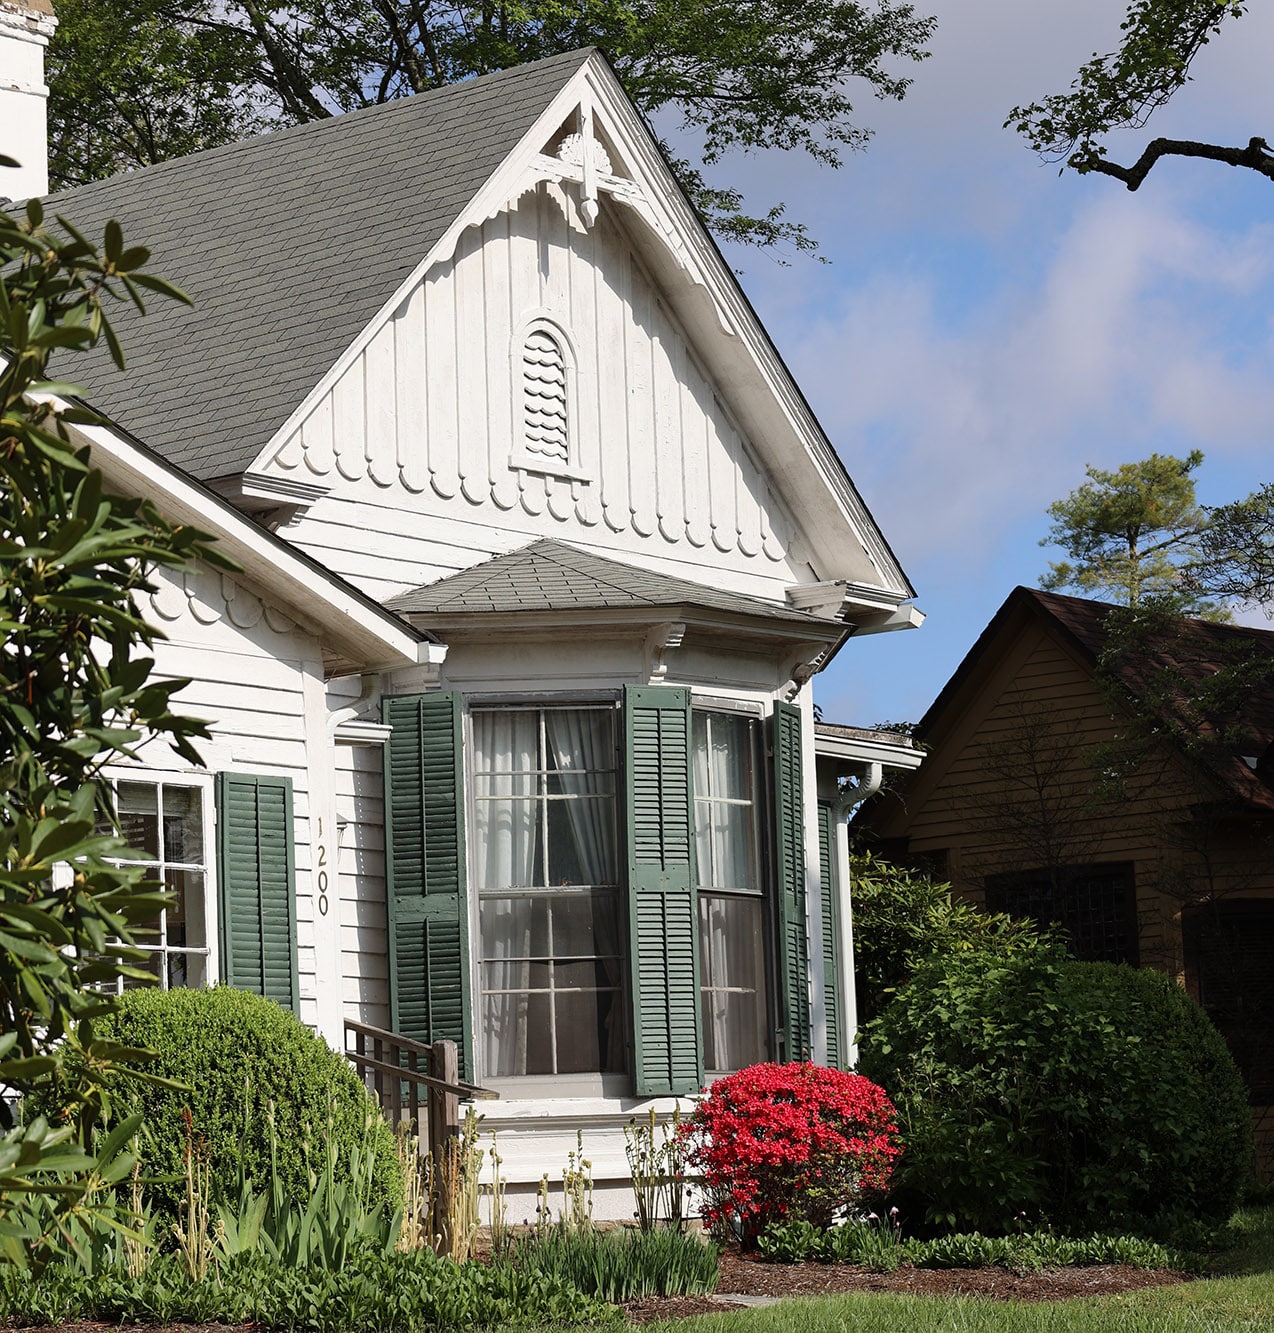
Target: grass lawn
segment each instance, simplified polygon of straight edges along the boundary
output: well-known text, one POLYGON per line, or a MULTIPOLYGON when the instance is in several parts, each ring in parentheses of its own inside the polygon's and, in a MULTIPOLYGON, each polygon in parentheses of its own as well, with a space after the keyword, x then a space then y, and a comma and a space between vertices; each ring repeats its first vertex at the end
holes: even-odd
POLYGON ((937 1298, 865 1294, 791 1300, 753 1310, 646 1326, 644 1333, 1014 1333, 1018 1333, 1207 1333, 1213 1330, 1274 1330, 1274 1209, 1246 1210, 1237 1220, 1243 1241, 1221 1259, 1227 1276, 1111 1297, 1044 1303, 1005 1302, 964 1298, 937 1298))

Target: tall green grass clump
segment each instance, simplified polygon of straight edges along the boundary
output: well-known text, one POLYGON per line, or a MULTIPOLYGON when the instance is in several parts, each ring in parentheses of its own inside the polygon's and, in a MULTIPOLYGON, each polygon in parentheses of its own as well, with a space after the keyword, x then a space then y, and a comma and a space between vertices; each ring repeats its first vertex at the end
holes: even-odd
POLYGON ((593 1227, 572 1228, 560 1224, 518 1240, 512 1258, 520 1272, 537 1273, 568 1284, 587 1294, 608 1302, 621 1303, 646 1296, 699 1295, 716 1290, 719 1247, 710 1240, 671 1229, 619 1229, 603 1231, 593 1227))

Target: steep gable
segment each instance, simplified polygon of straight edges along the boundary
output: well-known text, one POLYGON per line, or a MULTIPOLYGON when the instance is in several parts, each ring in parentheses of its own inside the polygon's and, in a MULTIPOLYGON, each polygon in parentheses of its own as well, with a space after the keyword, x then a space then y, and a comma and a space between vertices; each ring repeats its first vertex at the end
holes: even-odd
POLYGON ((194 312, 162 311, 127 345, 139 349, 126 381, 95 361, 85 375, 96 404, 166 456, 245 504, 281 496, 304 505, 328 494, 363 511, 322 515, 332 533, 298 528, 288 534, 381 597, 449 573, 540 536, 562 536, 649 557, 689 577, 721 566, 734 589, 783 599, 793 584, 819 583, 818 601, 880 622, 912 593, 906 577, 646 127, 600 54, 580 52, 153 168, 57 198, 56 207, 96 225, 114 213, 156 249, 153 267, 193 290, 194 312), (365 531, 369 524, 394 539, 375 552, 383 576, 358 567, 358 546, 336 530, 365 531), (421 516, 466 524, 476 544, 436 530, 431 548, 419 538, 421 516))
POLYGON ((148 244, 153 252, 150 268, 184 289, 196 303, 187 311, 158 300, 146 322, 123 310, 116 322, 130 361, 125 375, 114 370, 104 350, 75 361, 73 373, 100 410, 202 481, 242 472, 461 212, 589 53, 565 55, 395 103, 300 126, 127 174, 54 196, 47 205, 93 235, 112 217, 122 222, 126 242, 148 244))

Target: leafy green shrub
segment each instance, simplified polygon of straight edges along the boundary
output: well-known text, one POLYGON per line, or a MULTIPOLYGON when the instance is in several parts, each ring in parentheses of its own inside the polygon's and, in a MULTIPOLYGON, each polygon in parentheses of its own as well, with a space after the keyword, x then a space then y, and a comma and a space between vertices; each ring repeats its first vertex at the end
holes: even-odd
POLYGON ((907 1257, 907 1242, 902 1241, 898 1227, 893 1220, 882 1220, 872 1213, 867 1220, 856 1220, 832 1227, 817 1226, 803 1219, 771 1224, 759 1237, 758 1248, 763 1257, 774 1262, 795 1263, 809 1261, 852 1264, 876 1271, 892 1271, 907 1257))
POLYGON ((1030 949, 1038 942, 1040 931, 1031 923, 1000 914, 988 914, 959 899, 953 899, 950 884, 862 853, 853 857, 854 949, 859 1019, 863 1024, 880 1014, 922 961, 936 955, 971 952, 1002 956, 1030 949))
POLYGON ((1174 982, 1155 972, 1067 960, 1057 945, 1045 944, 995 959, 979 952, 928 960, 865 1034, 860 1068, 894 1095, 907 1152, 895 1172, 894 1198, 906 1215, 948 1228, 1001 1234, 1023 1216, 1073 1232, 1112 1229, 1143 1230, 1168 1213, 1221 1221, 1233 1210, 1252 1155, 1252 1129, 1243 1082, 1218 1033, 1197 1005, 1174 982))
POLYGON ((171 1257, 154 1260, 137 1279, 118 1269, 89 1278, 77 1270, 52 1265, 36 1280, 0 1265, 0 1318, 13 1325, 49 1324, 54 1326, 87 1320, 151 1324, 251 1323, 268 1330, 341 1330, 351 1333, 375 1330, 459 1329, 496 1326, 562 1326, 604 1320, 611 1311, 559 1280, 541 1272, 520 1272, 507 1263, 457 1265, 426 1250, 382 1255, 358 1252, 339 1270, 285 1267, 260 1257, 212 1268, 201 1282, 190 1281, 180 1263, 171 1257))
POLYGON ((1186 1270, 1199 1266, 1190 1256, 1138 1236, 1099 1234, 1075 1238, 1040 1232, 1003 1236, 987 1236, 977 1232, 949 1234, 928 1239, 900 1238, 896 1227, 879 1221, 853 1221, 830 1228, 819 1228, 803 1221, 774 1224, 760 1237, 759 1250, 765 1258, 778 1262, 804 1262, 847 1263, 886 1272, 905 1262, 919 1268, 971 1268, 999 1266, 1021 1273, 1047 1268, 1117 1264, 1147 1269, 1172 1268, 1186 1270))
POLYGON ((395 1207, 402 1202, 402 1175, 392 1135, 350 1063, 275 1002, 224 986, 209 989, 131 990, 122 995, 118 1011, 99 1023, 100 1035, 125 1045, 154 1050, 158 1058, 143 1069, 186 1086, 179 1090, 131 1080, 113 1093, 116 1116, 141 1112, 145 1127, 138 1151, 146 1171, 156 1178, 147 1193, 159 1213, 175 1217, 185 1197, 183 1108, 190 1107, 196 1144, 206 1153, 214 1198, 237 1201, 242 1172, 261 1190, 272 1182, 272 1137, 277 1141, 277 1174, 285 1193, 291 1198, 310 1198, 309 1172, 322 1172, 329 1148, 335 1148, 338 1172, 346 1171, 352 1152, 370 1144, 374 1160, 371 1199, 395 1207))
POLYGON ((593 1228, 571 1229, 561 1226, 519 1239, 512 1259, 521 1271, 545 1274, 571 1285, 590 1296, 617 1303, 652 1295, 697 1295, 714 1291, 717 1283, 719 1247, 709 1239, 671 1229, 625 1229, 602 1231, 593 1228))

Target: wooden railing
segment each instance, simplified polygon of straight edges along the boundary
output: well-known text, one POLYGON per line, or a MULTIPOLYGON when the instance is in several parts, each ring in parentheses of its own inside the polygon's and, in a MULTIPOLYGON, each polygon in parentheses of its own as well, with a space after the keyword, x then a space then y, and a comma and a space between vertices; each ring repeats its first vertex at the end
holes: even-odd
POLYGON ((345 1052, 375 1096, 387 1121, 395 1127, 405 1120, 411 1123, 422 1148, 440 1162, 447 1139, 458 1135, 460 1126, 459 1100, 496 1098, 498 1094, 459 1080, 456 1043, 444 1039, 427 1045, 379 1028, 345 1020, 345 1052))

